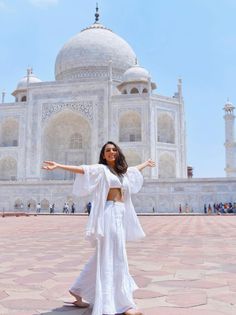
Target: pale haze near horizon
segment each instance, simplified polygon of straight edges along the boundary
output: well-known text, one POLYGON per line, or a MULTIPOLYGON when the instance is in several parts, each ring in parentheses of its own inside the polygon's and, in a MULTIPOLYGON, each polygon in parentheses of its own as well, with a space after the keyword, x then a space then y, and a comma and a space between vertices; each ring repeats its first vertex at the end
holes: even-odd
POLYGON ((236 73, 236 21, 235 17, 236 7, 236 0, 172 0, 160 1, 150 0, 146 1, 122 0, 118 1, 104 0, 100 1, 64 0, 0 0, 0 91, 6 90, 5 102, 13 102, 14 98, 11 95, 20 79, 25 75, 27 67, 32 67, 35 75, 43 81, 54 81, 54 65, 57 54, 64 44, 74 35, 93 23, 96 4, 98 1, 100 17, 100 23, 111 29, 129 43, 136 53, 140 65, 144 67, 150 72, 152 79, 158 86, 155 93, 172 97, 177 90, 177 81, 180 76, 183 82, 183 92, 185 103, 185 111, 187 142, 187 164, 194 168, 194 177, 224 177, 225 160, 223 108, 228 96, 232 103, 236 103, 235 77, 236 73))

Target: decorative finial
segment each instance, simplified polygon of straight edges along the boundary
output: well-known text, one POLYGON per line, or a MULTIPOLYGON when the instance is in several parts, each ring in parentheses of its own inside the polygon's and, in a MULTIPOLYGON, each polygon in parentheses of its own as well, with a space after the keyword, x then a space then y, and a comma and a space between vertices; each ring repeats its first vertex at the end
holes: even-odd
POLYGON ((96 3, 96 8, 95 19, 95 23, 98 23, 99 19, 98 7, 98 3, 96 3))
POLYGON ((27 70, 27 76, 30 76, 33 72, 33 71, 32 67, 28 67, 27 70))

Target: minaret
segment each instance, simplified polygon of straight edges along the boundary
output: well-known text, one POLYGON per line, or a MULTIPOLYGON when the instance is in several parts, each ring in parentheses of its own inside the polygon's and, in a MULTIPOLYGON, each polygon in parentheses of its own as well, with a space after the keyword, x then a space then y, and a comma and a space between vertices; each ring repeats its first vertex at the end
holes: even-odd
POLYGON ((224 109, 225 113, 224 117, 225 121, 225 152, 226 164, 225 168, 226 176, 229 177, 236 177, 236 144, 234 135, 235 119, 234 110, 235 108, 228 98, 227 101, 223 109, 224 109))
POLYGON ((5 97, 6 93, 4 89, 2 92, 2 105, 5 101, 5 97))

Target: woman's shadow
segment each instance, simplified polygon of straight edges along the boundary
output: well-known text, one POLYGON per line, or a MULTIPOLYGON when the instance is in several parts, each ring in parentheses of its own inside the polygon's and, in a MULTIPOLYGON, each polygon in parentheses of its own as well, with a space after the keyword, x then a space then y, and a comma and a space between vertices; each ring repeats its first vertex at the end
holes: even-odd
MULTIPOLYGON (((53 309, 50 311, 42 312, 38 314, 43 315, 62 315, 63 313, 67 315, 91 315, 92 313, 92 309, 90 308, 80 308, 71 306, 63 305, 64 306, 53 309)), ((36 315, 35 313, 34 315, 36 315)))
MULTIPOLYGON (((58 315, 62 315, 63 313, 69 315, 91 315, 92 313, 92 309, 90 308, 82 309, 71 306, 68 306, 66 305, 61 307, 53 309, 53 310, 37 314, 37 315, 58 315)), ((123 315, 121 314, 115 314, 118 315, 123 315)), ((32 314, 35 315, 36 315, 36 314, 32 314)))

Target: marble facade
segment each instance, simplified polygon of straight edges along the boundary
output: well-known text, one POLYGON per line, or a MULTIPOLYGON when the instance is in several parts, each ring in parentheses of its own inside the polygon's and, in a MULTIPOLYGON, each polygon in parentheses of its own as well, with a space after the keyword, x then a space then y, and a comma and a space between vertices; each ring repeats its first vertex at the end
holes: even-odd
MULTIPOLYGON (((129 165, 136 165, 150 157, 158 162, 158 167, 144 171, 145 184, 140 194, 134 198, 137 211, 149 212, 154 210, 158 212, 177 211, 179 203, 192 205, 193 209, 200 210, 202 206, 200 199, 210 180, 210 197, 205 199, 216 202, 218 192, 224 201, 231 201, 232 195, 226 189, 221 193, 220 187, 235 187, 234 179, 227 184, 225 179, 187 179, 185 118, 181 79, 178 80, 177 89, 173 96, 165 96, 155 93, 156 86, 147 70, 138 65, 136 56, 129 44, 97 21, 91 26, 83 30, 67 42, 59 52, 55 64, 55 81, 43 82, 33 74, 32 69, 28 69, 27 75, 20 80, 14 92, 15 102, 0 104, 0 210, 12 210, 26 207, 29 202, 33 210, 38 202, 47 210, 49 203, 55 203, 57 209, 61 210, 64 203, 75 201, 71 193, 73 174, 62 171, 47 172, 41 169, 42 160, 55 160, 60 163, 75 165, 97 163, 101 147, 106 141, 111 140, 119 144, 123 150, 129 165), (192 186, 191 197, 189 191, 192 186)), ((78 209, 82 211, 85 200, 76 201, 78 209)))

